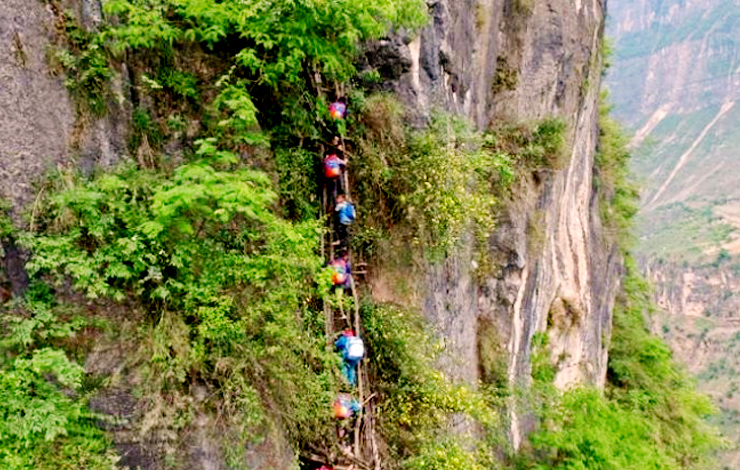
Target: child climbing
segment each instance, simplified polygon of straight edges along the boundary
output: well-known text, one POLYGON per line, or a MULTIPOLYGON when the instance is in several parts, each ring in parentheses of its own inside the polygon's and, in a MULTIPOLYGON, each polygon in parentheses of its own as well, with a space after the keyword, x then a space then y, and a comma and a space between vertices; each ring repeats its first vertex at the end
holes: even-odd
POLYGON ((332 268, 332 284, 337 288, 341 287, 347 290, 351 288, 351 264, 348 255, 346 251, 341 251, 336 258, 335 258, 329 263, 329 267, 332 268))
POLYGON ((348 200, 344 193, 339 192, 336 199, 336 204, 334 209, 335 213, 335 229, 338 240, 333 243, 344 248, 348 248, 349 226, 355 221, 356 214, 354 206, 350 200, 348 200))
POLYGON ((335 346, 341 354, 343 359, 342 373, 352 387, 356 386, 357 382, 356 367, 363 358, 365 354, 364 342, 350 329, 345 329, 340 336, 335 342, 335 346))
POLYGON ((330 104, 329 111, 330 115, 332 119, 338 120, 342 120, 346 118, 347 114, 347 103, 346 98, 340 97, 334 102, 330 104))
POLYGON ((350 395, 345 393, 340 393, 333 405, 335 419, 342 420, 350 418, 360 411, 362 407, 358 400, 350 395))
POLYGON ((348 114, 348 108, 346 98, 341 97, 330 104, 329 109, 330 122, 328 127, 339 134, 342 135, 346 134, 346 124, 345 120, 348 114))
POLYGON ((331 201, 335 201, 338 193, 342 192, 342 175, 347 163, 342 157, 342 152, 340 148, 336 148, 328 151, 323 161, 324 173, 326 181, 327 193, 331 201))
MULTIPOLYGON (((368 437, 366 428, 367 424, 363 417, 363 405, 369 401, 365 395, 361 362, 365 355, 364 341, 349 328, 337 336, 334 329, 339 320, 360 329, 358 298, 354 296, 354 317, 344 309, 341 299, 345 295, 357 295, 351 290, 354 286, 348 252, 349 244, 349 227, 356 219, 355 207, 349 197, 348 160, 345 154, 344 139, 347 123, 348 105, 338 86, 336 92, 337 99, 329 105, 329 119, 322 120, 333 136, 331 143, 323 142, 324 148, 323 169, 325 182, 324 209, 326 215, 331 214, 330 223, 334 229, 331 244, 339 247, 328 250, 329 258, 328 266, 331 270, 331 280, 339 301, 336 305, 330 302, 324 304, 328 339, 334 338, 335 347, 342 357, 342 375, 359 396, 356 398, 346 393, 340 393, 331 405, 336 422, 336 449, 342 450, 339 456, 333 450, 326 454, 322 463, 327 462, 318 470, 332 470, 331 462, 344 470, 355 470, 359 468, 372 468, 369 463, 362 464, 368 453, 364 447, 370 440, 375 450, 375 442, 372 432, 368 437), (364 420, 361 424, 358 419, 364 420)), ((375 468, 380 468, 377 453, 373 454, 375 468)))
POLYGON ((349 456, 353 455, 352 445, 348 442, 349 433, 345 427, 348 419, 357 415, 362 410, 362 405, 357 399, 350 395, 345 393, 340 393, 333 405, 334 415, 338 422, 336 431, 339 447, 343 454, 349 456))

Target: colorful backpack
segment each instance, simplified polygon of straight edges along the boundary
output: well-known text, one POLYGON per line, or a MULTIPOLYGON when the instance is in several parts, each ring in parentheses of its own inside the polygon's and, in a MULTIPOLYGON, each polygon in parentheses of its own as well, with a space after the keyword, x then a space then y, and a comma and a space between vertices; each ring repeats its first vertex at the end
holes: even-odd
POLYGON ((334 119, 343 119, 346 114, 346 105, 343 103, 338 101, 332 103, 329 108, 330 116, 334 119))
POLYGON ((337 205, 336 209, 338 213, 340 223, 348 225, 354 222, 356 215, 355 209, 353 203, 346 201, 337 205))
POLYGON ((338 156, 334 154, 327 156, 324 160, 324 164, 325 176, 331 179, 338 178, 341 174, 341 168, 338 156))
POLYGON ((361 407, 360 403, 350 395, 344 393, 339 395, 333 406, 335 419, 346 419, 351 417, 356 412, 360 411, 361 407))
POLYGON ((335 260, 330 264, 334 271, 332 274, 332 281, 333 285, 337 286, 341 285, 345 283, 347 279, 347 267, 346 263, 342 260, 335 260))

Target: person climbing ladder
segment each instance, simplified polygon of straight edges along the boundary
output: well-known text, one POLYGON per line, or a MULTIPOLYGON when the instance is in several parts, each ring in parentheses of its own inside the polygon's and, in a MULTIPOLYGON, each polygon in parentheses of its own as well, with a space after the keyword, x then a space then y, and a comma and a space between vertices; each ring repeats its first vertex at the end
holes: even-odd
POLYGON ((333 244, 341 246, 339 248, 347 249, 349 246, 349 226, 355 221, 356 213, 354 206, 344 193, 339 193, 336 198, 336 204, 334 209, 335 215, 335 228, 337 239, 333 244))
POLYGON ((328 266, 332 269, 332 285, 336 288, 341 288, 347 291, 351 289, 351 264, 348 258, 348 254, 344 249, 338 253, 338 256, 331 261, 328 266))
POLYGON ((355 418, 362 409, 362 404, 355 398, 351 395, 346 393, 340 393, 333 405, 334 412, 334 416, 337 421, 336 433, 339 450, 346 456, 354 456, 354 450, 352 444, 348 442, 349 434, 347 427, 351 427, 353 423, 351 418, 355 418))
POLYGON ((343 361, 342 372, 344 376, 352 387, 357 386, 357 376, 356 372, 357 366, 364 357, 365 353, 364 343, 360 337, 356 336, 354 332, 350 329, 345 329, 335 342, 335 346, 342 356, 343 361))
POLYGON ((347 106, 347 100, 343 97, 339 97, 337 100, 331 103, 329 109, 329 113, 332 119, 339 120, 343 120, 346 118, 348 109, 347 106))
MULTIPOLYGON (((327 257, 327 266, 331 271, 331 280, 338 302, 326 300, 324 306, 327 347, 333 342, 337 351, 341 356, 341 373, 345 380, 344 385, 338 385, 336 399, 331 405, 337 424, 337 439, 333 449, 327 449, 323 456, 311 455, 313 462, 319 461, 328 468, 340 468, 347 470, 358 468, 380 470, 380 458, 373 430, 373 404, 367 394, 367 378, 362 361, 366 354, 364 342, 359 335, 361 330, 358 295, 352 276, 350 261, 350 227, 356 219, 355 207, 349 196, 348 160, 344 137, 347 125, 348 105, 343 93, 343 85, 336 83, 335 100, 329 105, 329 120, 324 122, 328 130, 333 133, 331 142, 322 142, 324 192, 323 203, 324 219, 330 229, 321 250, 327 257), (342 323, 348 327, 337 336, 337 327, 342 323), (342 297, 348 295, 354 298, 348 303, 343 303, 342 297), (343 308, 348 305, 354 310, 348 311, 343 308)), ((323 99, 323 90, 319 89, 323 99)))
POLYGON ((327 152, 323 161, 324 175, 326 184, 327 194, 330 204, 335 202, 338 194, 343 191, 342 184, 343 180, 342 176, 346 166, 346 162, 342 157, 342 153, 340 149, 335 148, 327 152))

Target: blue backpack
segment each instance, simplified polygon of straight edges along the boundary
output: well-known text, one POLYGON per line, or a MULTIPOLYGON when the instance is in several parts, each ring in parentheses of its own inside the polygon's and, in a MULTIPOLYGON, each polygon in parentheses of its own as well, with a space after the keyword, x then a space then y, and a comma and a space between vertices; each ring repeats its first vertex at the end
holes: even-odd
POLYGON ((338 211, 339 219, 340 223, 345 224, 349 224, 354 222, 356 216, 355 209, 352 203, 348 202, 344 202, 338 206, 338 211))

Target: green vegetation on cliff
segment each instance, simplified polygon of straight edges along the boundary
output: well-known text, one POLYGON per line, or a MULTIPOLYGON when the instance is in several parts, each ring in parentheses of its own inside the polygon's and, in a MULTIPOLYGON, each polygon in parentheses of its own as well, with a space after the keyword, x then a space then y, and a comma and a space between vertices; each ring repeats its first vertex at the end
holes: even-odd
POLYGON ((32 290, 21 310, 26 316, 12 316, 0 318, 0 325, 5 333, 0 340, 0 404, 0 466, 10 470, 34 468, 39 470, 68 469, 113 470, 118 459, 112 449, 110 441, 96 425, 97 417, 87 409, 84 369, 68 357, 64 349, 65 342, 77 333, 84 324, 80 318, 60 319, 57 315, 70 315, 58 307, 52 309, 43 295, 34 295, 32 290))
MULTIPOLYGON (((566 123, 558 118, 526 124, 499 123, 483 134, 458 119, 437 112, 423 130, 406 126, 400 105, 387 95, 367 94, 352 65, 361 42, 382 37, 389 29, 422 25, 426 5, 418 0, 353 0, 325 1, 109 0, 104 4, 111 21, 95 35, 80 32, 65 13, 67 47, 57 52, 80 105, 80 120, 111 96, 106 81, 124 55, 133 78, 130 150, 135 157, 116 168, 85 176, 65 171, 51 176, 40 190, 23 231, 15 236, 30 254, 27 268, 34 281, 25 298, 6 305, 0 362, 0 467, 11 469, 110 469, 117 459, 112 446, 120 426, 131 426, 137 436, 154 436, 156 466, 186 469, 192 441, 204 421, 219 431, 217 453, 232 468, 247 468, 248 450, 287 454, 296 468, 300 451, 337 451, 330 404, 340 387, 339 358, 328 349, 321 302, 333 302, 319 247, 322 233, 316 166, 318 152, 337 128, 326 117, 326 97, 333 87, 345 86, 355 108, 347 126, 356 195, 364 218, 354 244, 370 258, 401 237, 406 256, 436 261, 455 250, 472 227, 473 242, 484 247, 494 229, 497 203, 513 191, 519 179, 564 168, 568 158, 566 123), (107 414, 90 412, 88 404, 111 389, 135 401, 134 422, 121 424, 107 414), (126 352, 106 368, 101 357, 108 350, 126 352)), ((615 319, 607 390, 577 389, 562 394, 554 390, 544 348, 534 359, 532 410, 541 425, 520 455, 511 453, 504 439, 507 400, 521 391, 509 389, 506 373, 492 357, 486 380, 478 389, 455 384, 434 368, 439 348, 417 310, 389 304, 361 306, 379 434, 387 467, 420 470, 508 468, 612 469, 699 469, 705 452, 717 442, 701 420, 711 409, 672 362, 665 346, 646 333, 646 292, 630 267, 615 319), (461 436, 461 426, 476 431, 461 436)), ((625 171, 627 156, 613 127, 602 120, 601 152, 597 164, 604 218, 614 233, 625 234, 634 210, 625 171)))
POLYGON ((646 327, 646 317, 653 309, 648 285, 640 276, 632 260, 628 258, 627 269, 622 292, 615 308, 606 387, 603 391, 591 388, 577 388, 561 394, 551 390, 541 411, 542 426, 531 437, 533 462, 524 468, 577 469, 676 469, 714 469, 713 453, 722 447, 722 441, 706 419, 716 411, 708 397, 697 392, 694 383, 683 369, 673 360, 670 349, 660 338, 649 333, 646 327))
POLYGON ((534 364, 535 388, 540 394, 538 414, 542 425, 531 437, 531 455, 525 459, 524 468, 573 470, 580 469, 661 469, 670 470, 714 468, 713 454, 724 445, 716 429, 709 426, 707 418, 717 412, 708 397, 697 392, 694 383, 683 368, 675 362, 667 345, 660 338, 648 332, 647 325, 654 308, 649 286, 639 273, 631 254, 632 240, 632 221, 636 213, 638 194, 629 176, 629 154, 626 148, 627 140, 620 127, 609 115, 606 96, 602 96, 599 149, 595 164, 595 174, 606 233, 624 257, 626 270, 614 310, 605 390, 580 387, 560 393, 547 386, 552 376, 536 370, 550 367, 547 362, 534 364))

